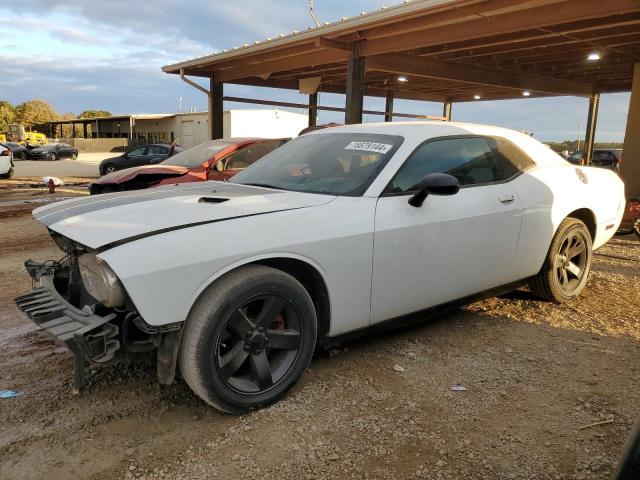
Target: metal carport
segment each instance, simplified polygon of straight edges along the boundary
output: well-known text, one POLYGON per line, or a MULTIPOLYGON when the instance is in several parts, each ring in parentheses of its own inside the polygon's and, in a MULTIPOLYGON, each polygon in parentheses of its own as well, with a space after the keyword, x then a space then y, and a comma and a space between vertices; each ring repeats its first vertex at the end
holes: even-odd
POLYGON ((368 112, 383 114, 388 122, 393 117, 393 98, 443 102, 443 120, 449 120, 453 103, 460 102, 566 95, 588 97, 590 102, 585 141, 586 163, 591 162, 600 93, 632 91, 625 143, 623 172, 629 194, 640 195, 640 141, 637 134, 640 124, 640 0, 416 0, 399 5, 248 45, 163 67, 165 73, 209 78, 209 112, 212 138, 219 138, 224 99, 254 103, 278 104, 262 100, 223 97, 224 83, 291 89, 310 94, 308 104, 280 104, 308 108, 311 124, 315 124, 317 111, 324 108, 317 103, 317 92, 346 93, 345 123, 360 123, 363 115, 363 95, 387 98, 385 112, 368 112))

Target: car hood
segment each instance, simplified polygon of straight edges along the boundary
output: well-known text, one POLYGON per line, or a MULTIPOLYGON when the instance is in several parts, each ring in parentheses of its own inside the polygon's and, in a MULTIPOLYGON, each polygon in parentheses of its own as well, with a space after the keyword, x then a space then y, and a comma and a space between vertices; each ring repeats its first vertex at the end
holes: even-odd
POLYGON ((152 189, 100 195, 58 202, 33 210, 33 217, 53 231, 93 249, 120 244, 169 231, 232 219, 321 205, 330 202, 335 196, 283 191, 221 182, 200 182, 165 186, 152 189))
POLYGON ((130 181, 139 176, 144 175, 152 175, 156 178, 160 176, 174 177, 184 175, 190 171, 186 168, 177 166, 161 165, 145 165, 147 166, 142 166, 125 169, 108 174, 96 180, 94 183, 101 184, 119 184, 130 181))

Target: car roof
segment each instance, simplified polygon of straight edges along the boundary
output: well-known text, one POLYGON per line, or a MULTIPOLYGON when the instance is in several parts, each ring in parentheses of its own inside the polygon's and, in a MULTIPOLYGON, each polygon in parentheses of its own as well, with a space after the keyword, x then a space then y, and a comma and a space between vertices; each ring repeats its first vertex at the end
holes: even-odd
POLYGON ((404 137, 406 142, 410 147, 414 148, 424 141, 440 137, 468 135, 493 136, 505 138, 513 143, 534 159, 537 164, 550 165, 567 165, 566 160, 543 144, 525 133, 497 126, 459 122, 431 121, 408 121, 406 122, 371 123, 364 124, 339 126, 306 133, 304 137, 316 135, 329 135, 341 133, 362 133, 396 135, 404 137))

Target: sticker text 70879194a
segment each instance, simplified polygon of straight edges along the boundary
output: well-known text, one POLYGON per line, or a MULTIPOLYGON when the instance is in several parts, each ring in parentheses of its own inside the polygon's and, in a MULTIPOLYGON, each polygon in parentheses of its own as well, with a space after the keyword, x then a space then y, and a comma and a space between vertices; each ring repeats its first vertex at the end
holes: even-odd
POLYGON ((378 143, 372 142, 352 142, 346 146, 344 150, 354 150, 379 153, 386 154, 391 150, 393 146, 389 144, 378 143))

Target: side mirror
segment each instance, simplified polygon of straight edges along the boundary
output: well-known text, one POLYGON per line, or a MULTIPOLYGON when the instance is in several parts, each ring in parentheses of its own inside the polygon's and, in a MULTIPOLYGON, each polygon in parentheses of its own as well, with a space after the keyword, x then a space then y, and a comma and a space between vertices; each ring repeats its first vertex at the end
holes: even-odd
POLYGON ((452 175, 441 173, 433 173, 425 175, 422 179, 416 186, 419 190, 417 193, 410 198, 408 203, 412 206, 420 208, 429 194, 438 195, 453 195, 458 193, 460 187, 458 179, 452 175))
POLYGON ((218 172, 222 172, 224 169, 223 161, 221 160, 217 162, 216 161, 215 168, 218 172))

